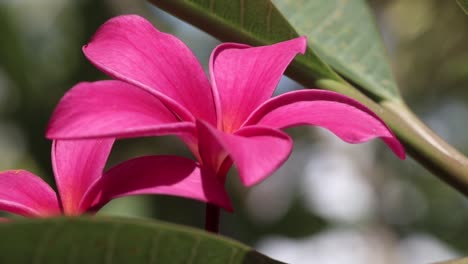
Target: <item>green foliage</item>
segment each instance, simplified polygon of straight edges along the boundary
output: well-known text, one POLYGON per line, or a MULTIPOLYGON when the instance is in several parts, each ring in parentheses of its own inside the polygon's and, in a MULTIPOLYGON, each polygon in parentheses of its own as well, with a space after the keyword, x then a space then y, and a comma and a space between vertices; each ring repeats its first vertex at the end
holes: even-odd
MULTIPOLYGON (((267 45, 300 36, 273 4, 268 0, 244 1, 213 1, 193 0, 183 1, 161 0, 148 0, 153 4, 199 27, 223 41, 232 41, 257 45, 267 45)), ((308 49, 306 56, 300 56, 295 60, 296 70, 307 70, 308 75, 312 76, 317 79, 325 79, 340 80, 339 76, 310 49, 308 49)))
POLYGON ((142 263, 237 263, 280 263, 261 254, 238 242, 190 228, 166 223, 137 219, 91 217, 82 217, 78 218, 58 218, 15 221, 0 224, 0 233, 3 238, 0 242, 0 263, 90 263, 131 263, 135 264, 142 263))
POLYGON ((378 98, 394 99, 399 97, 398 89, 387 60, 380 36, 375 26, 372 15, 365 0, 332 0, 328 1, 314 0, 306 1, 284 0, 272 0, 275 4, 300 35, 307 35, 310 47, 326 62, 339 72, 378 98))
POLYGON ((316 79, 329 79, 342 81, 328 65, 330 65, 346 77, 359 85, 374 96, 381 99, 399 99, 398 90, 390 70, 379 34, 374 25, 371 13, 364 1, 321 1, 317 0, 300 2, 290 0, 272 1, 268 0, 248 1, 226 1, 222 2, 195 0, 182 1, 150 0, 154 4, 199 27, 224 41, 246 42, 256 45, 265 45, 303 35, 308 36, 309 48, 305 57, 298 57, 292 67, 296 71, 302 71, 316 79))
POLYGON ((456 0, 460 7, 464 10, 467 15, 468 13, 468 0, 456 0))

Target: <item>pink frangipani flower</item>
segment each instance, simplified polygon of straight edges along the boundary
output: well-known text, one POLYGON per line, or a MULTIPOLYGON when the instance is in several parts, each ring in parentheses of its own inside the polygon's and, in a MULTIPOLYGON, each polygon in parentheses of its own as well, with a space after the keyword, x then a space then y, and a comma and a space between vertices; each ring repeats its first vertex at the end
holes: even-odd
MULTIPOLYGON (((244 184, 248 187, 259 182, 276 170, 289 156, 293 146, 291 138, 279 129, 302 125, 314 125, 326 128, 348 143, 361 143, 379 137, 401 158, 405 157, 404 149, 391 131, 379 117, 357 101, 330 91, 307 89, 290 92, 271 98, 276 87, 287 66, 298 53, 304 53, 306 49, 306 39, 302 37, 267 46, 255 47, 233 43, 220 44, 212 53, 209 65, 210 82, 206 76, 200 64, 187 46, 174 36, 159 31, 143 18, 133 15, 113 18, 101 26, 88 45, 83 46, 84 54, 95 66, 116 80, 77 84, 62 98, 53 114, 47 130, 47 137, 53 139, 98 138, 122 138, 174 134, 179 136, 190 148, 198 161, 195 166, 207 168, 219 177, 221 184, 230 167, 234 163, 244 184)), ((157 169, 156 165, 150 169, 157 169)))
POLYGON ((103 170, 113 143, 114 139, 102 139, 100 140, 76 140, 54 141, 52 148, 52 163, 59 196, 45 181, 38 176, 24 170, 16 170, 0 172, 0 210, 28 217, 45 217, 59 215, 77 215, 98 210, 112 199, 124 196, 142 194, 166 194, 186 197, 200 200, 205 202, 209 201, 230 210, 230 205, 224 202, 228 200, 227 195, 217 181, 202 179, 210 176, 199 168, 194 166, 190 159, 174 156, 150 156, 137 158, 126 161, 110 169, 103 175, 103 170), (148 166, 156 166, 149 171, 148 166))

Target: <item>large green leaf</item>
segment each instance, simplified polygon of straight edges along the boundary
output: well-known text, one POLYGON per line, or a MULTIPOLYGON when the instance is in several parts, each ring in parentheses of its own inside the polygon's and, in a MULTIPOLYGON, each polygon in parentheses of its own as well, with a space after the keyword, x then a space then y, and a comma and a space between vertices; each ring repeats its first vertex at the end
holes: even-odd
POLYGON ((218 263, 222 264, 247 263, 281 263, 265 256, 235 241, 194 229, 177 225, 146 220, 117 218, 83 217, 79 218, 66 218, 23 220, 9 222, 0 224, 0 263, 26 263, 31 264, 78 263, 95 264, 108 263, 130 263, 134 264, 145 263, 218 263))
POLYGON ((365 0, 310 0, 306 1, 288 0, 273 0, 276 6, 288 20, 299 34, 308 36, 309 44, 317 54, 339 72, 349 79, 379 98, 394 99, 400 96, 394 79, 391 72, 381 40, 380 35, 376 28, 372 15, 365 0))
POLYGON ((460 7, 464 10, 467 15, 468 13, 468 0, 456 0, 460 7))

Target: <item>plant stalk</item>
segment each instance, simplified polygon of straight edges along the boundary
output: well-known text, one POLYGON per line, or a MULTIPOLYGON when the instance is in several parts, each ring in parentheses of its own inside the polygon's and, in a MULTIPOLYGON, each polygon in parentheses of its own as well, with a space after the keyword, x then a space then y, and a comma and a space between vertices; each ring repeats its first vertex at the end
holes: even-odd
POLYGON ((468 158, 446 142, 428 127, 406 106, 404 102, 396 100, 386 100, 376 103, 356 89, 346 84, 329 80, 320 80, 315 83, 321 88, 338 92, 349 96, 359 101, 364 104, 381 117, 393 131, 404 145, 407 152, 421 164, 435 175, 468 197, 468 158))
POLYGON ((205 219, 205 230, 214 233, 218 234, 219 233, 220 213, 220 208, 212 204, 207 203, 209 204, 206 204, 205 219))
MULTIPOLYGON (((220 219, 220 211, 221 209, 215 205, 207 203, 205 213, 205 230, 208 231, 215 233, 219 233, 220 219)), ((232 166, 232 160, 229 158, 225 158, 218 170, 216 174, 218 178, 223 185, 225 184, 226 178, 228 172, 232 166)))

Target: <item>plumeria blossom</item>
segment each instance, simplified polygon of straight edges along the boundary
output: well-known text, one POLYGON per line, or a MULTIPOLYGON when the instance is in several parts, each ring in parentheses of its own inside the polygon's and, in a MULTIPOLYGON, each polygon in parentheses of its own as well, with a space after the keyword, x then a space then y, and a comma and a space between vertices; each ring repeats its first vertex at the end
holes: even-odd
POLYGON ((103 174, 103 170, 113 143, 114 139, 103 139, 99 140, 76 140, 54 141, 52 148, 52 163, 59 196, 44 180, 30 172, 23 170, 15 170, 0 172, 0 210, 28 217, 45 217, 59 215, 77 215, 98 210, 112 199, 128 195, 147 194, 166 194, 186 197, 200 200, 205 202, 209 201, 230 210, 230 205, 225 203, 228 198, 222 187, 217 181, 202 179, 211 175, 194 166, 190 159, 168 156, 149 156, 132 159, 124 162, 110 169, 103 174), (155 166, 149 170, 149 166, 155 166))
POLYGON ((401 158, 405 157, 404 149, 391 131, 380 118, 363 105, 345 96, 329 91, 307 89, 290 92, 271 98, 276 87, 287 66, 297 54, 306 52, 306 39, 301 37, 267 46, 255 47, 234 43, 224 43, 215 48, 209 62, 210 82, 198 61, 188 47, 174 36, 159 31, 143 18, 133 15, 113 18, 100 27, 89 43, 83 47, 84 54, 95 66, 116 80, 78 83, 62 98, 53 114, 47 130, 47 137, 53 139, 94 138, 123 138, 172 134, 178 135, 189 146, 197 160, 193 164, 211 170, 223 182, 226 173, 234 163, 245 186, 255 185, 276 170, 290 155, 292 148, 292 139, 280 129, 301 125, 313 125, 323 127, 331 131, 343 140, 350 143, 361 143, 379 137, 401 158))

